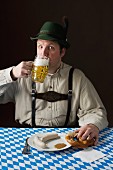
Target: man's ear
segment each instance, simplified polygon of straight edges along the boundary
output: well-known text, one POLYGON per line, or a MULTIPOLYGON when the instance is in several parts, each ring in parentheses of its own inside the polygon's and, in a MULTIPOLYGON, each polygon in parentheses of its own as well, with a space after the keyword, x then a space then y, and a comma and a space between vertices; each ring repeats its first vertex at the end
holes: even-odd
POLYGON ((61 51, 61 58, 65 55, 66 51, 66 48, 62 48, 61 51))

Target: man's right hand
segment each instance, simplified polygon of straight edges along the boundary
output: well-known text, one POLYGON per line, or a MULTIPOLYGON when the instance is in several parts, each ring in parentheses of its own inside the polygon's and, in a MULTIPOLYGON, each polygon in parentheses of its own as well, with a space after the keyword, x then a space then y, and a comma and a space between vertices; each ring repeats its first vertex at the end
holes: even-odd
POLYGON ((33 66, 33 62, 31 61, 22 61, 21 63, 14 67, 13 68, 11 72, 11 77, 14 79, 20 78, 27 77, 31 74, 32 66, 33 66))

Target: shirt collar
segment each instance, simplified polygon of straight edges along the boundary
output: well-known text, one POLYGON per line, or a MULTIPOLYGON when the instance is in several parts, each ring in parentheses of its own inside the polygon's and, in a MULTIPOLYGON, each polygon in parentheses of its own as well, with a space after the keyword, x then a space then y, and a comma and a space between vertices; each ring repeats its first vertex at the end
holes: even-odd
POLYGON ((62 74, 61 71, 64 65, 64 63, 62 61, 60 66, 56 71, 56 72, 52 74, 50 73, 48 73, 48 76, 54 76, 58 74, 61 75, 62 74))
POLYGON ((50 77, 55 77, 53 78, 57 77, 55 78, 62 77, 66 77, 67 73, 68 75, 68 70, 73 66, 71 66, 63 62, 62 61, 60 66, 54 74, 48 75, 47 74, 48 79, 50 77))

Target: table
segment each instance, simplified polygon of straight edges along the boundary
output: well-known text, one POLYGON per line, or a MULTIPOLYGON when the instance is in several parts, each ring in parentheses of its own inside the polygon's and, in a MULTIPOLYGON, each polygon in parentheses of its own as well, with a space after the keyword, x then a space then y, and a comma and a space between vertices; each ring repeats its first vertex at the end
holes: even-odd
POLYGON ((107 155, 104 157, 94 162, 90 163, 85 162, 81 161, 82 160, 78 158, 73 156, 74 153, 80 151, 80 149, 69 148, 65 150, 54 152, 45 152, 37 151, 36 149, 32 148, 31 149, 31 154, 29 155, 23 155, 22 152, 25 142, 26 137, 29 137, 34 134, 44 132, 48 132, 55 131, 58 133, 66 133, 75 129, 73 128, 0 128, 0 170, 67 170, 87 170, 85 169, 94 170, 99 170, 97 169, 104 170, 112 170, 113 168, 113 128, 107 128, 101 131, 99 135, 99 141, 97 146, 93 146, 93 149, 95 149, 102 152, 107 155))

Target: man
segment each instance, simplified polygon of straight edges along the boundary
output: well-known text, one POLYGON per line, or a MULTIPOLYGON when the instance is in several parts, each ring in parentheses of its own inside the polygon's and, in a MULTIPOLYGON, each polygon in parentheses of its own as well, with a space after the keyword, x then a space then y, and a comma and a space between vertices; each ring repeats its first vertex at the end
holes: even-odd
POLYGON ((31 73, 33 62, 31 61, 24 61, 14 67, 9 68, 0 71, 0 103, 6 103, 10 101, 15 103, 15 120, 21 124, 32 125, 32 119, 33 109, 35 110, 35 122, 36 126, 51 127, 75 126, 76 128, 77 115, 80 128, 77 130, 78 134, 78 137, 82 137, 83 140, 88 137, 90 139, 95 138, 95 145, 97 144, 99 131, 107 126, 108 124, 106 111, 95 89, 91 83, 84 74, 83 72, 78 69, 74 69, 72 76, 69 72, 70 72, 71 66, 67 65, 61 61, 70 45, 67 40, 68 19, 64 18, 64 26, 56 23, 50 22, 46 22, 42 27, 37 35, 31 39, 36 41, 37 47, 37 53, 44 55, 50 59, 49 68, 48 74, 43 83, 36 83, 36 88, 37 94, 45 94, 46 98, 37 98, 35 102, 35 108, 33 108, 32 101, 31 96, 32 86, 31 73), (56 101, 50 101, 51 97, 51 91, 56 101), (72 95, 71 93, 71 89, 68 88, 68 84, 72 84, 72 95), (48 96, 46 92, 50 92, 48 96), (63 98, 67 96, 67 100, 63 98), (69 73, 71 78, 69 80, 69 73))

